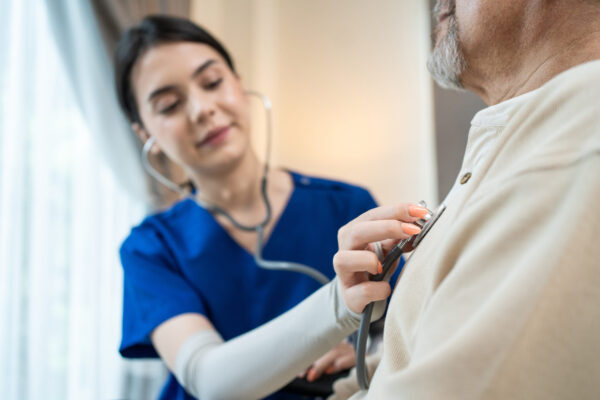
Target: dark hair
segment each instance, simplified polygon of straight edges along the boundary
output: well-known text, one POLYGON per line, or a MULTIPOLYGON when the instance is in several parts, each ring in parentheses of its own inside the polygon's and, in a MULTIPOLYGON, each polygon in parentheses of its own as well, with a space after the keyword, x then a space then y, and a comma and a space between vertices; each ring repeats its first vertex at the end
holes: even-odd
POLYGON ((144 18, 138 25, 128 29, 121 37, 115 52, 115 62, 114 66, 117 96, 121 107, 130 121, 142 124, 131 83, 131 71, 135 63, 143 53, 154 46, 163 43, 185 41, 203 43, 213 48, 224 58, 231 70, 235 72, 233 61, 223 46, 210 34, 205 30, 187 19, 161 15, 152 15, 144 18))

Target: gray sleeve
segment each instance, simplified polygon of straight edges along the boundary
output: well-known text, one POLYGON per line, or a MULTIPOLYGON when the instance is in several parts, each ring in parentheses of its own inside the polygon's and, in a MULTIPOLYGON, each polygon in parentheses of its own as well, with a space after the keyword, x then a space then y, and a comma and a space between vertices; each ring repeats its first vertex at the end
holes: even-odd
POLYGON ((224 343, 218 333, 212 330, 199 332, 188 339, 180 348, 177 355, 174 374, 189 393, 204 400, 229 399, 257 399, 267 396, 285 385, 322 355, 356 330, 360 322, 360 316, 348 310, 342 299, 337 278, 314 293, 294 308, 273 320, 245 334, 224 343))

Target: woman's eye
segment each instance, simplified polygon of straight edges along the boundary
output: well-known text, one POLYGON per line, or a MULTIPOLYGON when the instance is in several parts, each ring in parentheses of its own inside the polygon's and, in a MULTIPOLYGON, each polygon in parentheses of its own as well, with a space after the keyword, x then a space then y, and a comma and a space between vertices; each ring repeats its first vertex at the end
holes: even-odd
POLYGON ((222 82, 223 80, 223 78, 219 78, 219 79, 214 80, 205 85, 205 89, 210 90, 216 89, 222 82))
POLYGON ((180 102, 175 102, 170 104, 169 104, 164 107, 160 107, 159 112, 161 114, 168 114, 173 111, 175 110, 179 103, 180 102))

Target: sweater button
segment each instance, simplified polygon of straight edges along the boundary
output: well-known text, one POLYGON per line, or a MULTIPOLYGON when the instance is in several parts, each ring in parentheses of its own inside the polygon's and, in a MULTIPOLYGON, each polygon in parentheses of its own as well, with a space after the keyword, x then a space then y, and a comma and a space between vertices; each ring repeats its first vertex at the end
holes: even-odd
POLYGON ((472 175, 469 171, 462 176, 460 183, 464 185, 465 184, 468 182, 472 175))

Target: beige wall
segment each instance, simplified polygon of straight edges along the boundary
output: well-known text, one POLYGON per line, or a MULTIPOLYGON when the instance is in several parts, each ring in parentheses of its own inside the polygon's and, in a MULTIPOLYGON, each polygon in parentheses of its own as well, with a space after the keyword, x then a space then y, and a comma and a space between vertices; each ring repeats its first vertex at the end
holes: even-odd
MULTIPOLYGON (((437 184, 432 116, 432 88, 425 64, 430 45, 429 11, 427 2, 389 0, 195 0, 192 4, 193 19, 213 32, 231 52, 247 87, 265 92, 273 101, 275 118, 273 157, 274 164, 313 174, 349 181, 367 186, 381 203, 424 199, 433 204, 437 203, 437 184)), ((258 154, 263 152, 263 130, 258 122, 255 133, 258 154)))

